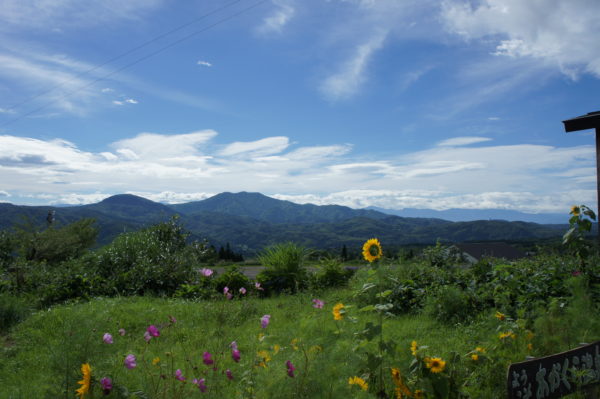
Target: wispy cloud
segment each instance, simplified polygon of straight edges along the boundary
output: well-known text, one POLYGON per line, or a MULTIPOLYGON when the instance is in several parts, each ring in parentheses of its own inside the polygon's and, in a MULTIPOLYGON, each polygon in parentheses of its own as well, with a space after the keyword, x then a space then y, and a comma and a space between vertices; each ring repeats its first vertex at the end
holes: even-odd
POLYGON ((302 146, 292 143, 288 137, 267 137, 253 141, 218 144, 218 134, 210 129, 196 132, 171 135, 144 133, 112 143, 109 151, 89 152, 82 150, 74 143, 59 139, 47 140, 10 136, 0 136, 0 179, 3 183, 3 190, 10 193, 15 200, 43 195, 46 201, 81 203, 87 198, 91 201, 110 194, 129 192, 168 202, 179 202, 202 198, 223 191, 257 191, 297 201, 309 200, 315 203, 339 203, 357 207, 372 205, 395 209, 407 207, 446 209, 451 207, 516 209, 530 211, 562 211, 573 202, 593 203, 595 198, 594 171, 594 146, 582 146, 562 148, 530 144, 512 145, 492 145, 481 137, 458 137, 424 150, 390 158, 353 154, 351 145, 302 146), (189 187, 202 187, 195 192, 189 187))
POLYGON ((199 60, 198 62, 197 60, 197 65, 199 65, 207 67, 211 67, 212 65, 211 63, 207 61, 199 60))
POLYGON ((261 34, 280 33, 286 24, 291 20, 295 13, 295 9, 292 5, 291 1, 287 0, 272 0, 273 4, 275 8, 269 16, 264 19, 262 24, 256 30, 261 34))

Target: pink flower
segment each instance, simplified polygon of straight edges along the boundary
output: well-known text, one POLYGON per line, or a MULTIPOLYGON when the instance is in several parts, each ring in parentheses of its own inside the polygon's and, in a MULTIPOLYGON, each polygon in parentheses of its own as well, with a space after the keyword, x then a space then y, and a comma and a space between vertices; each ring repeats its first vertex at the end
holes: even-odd
POLYGON ((103 342, 107 344, 113 344, 113 338, 111 334, 109 333, 105 333, 103 336, 103 342))
POLYGON ((290 360, 287 360, 286 363, 287 373, 289 377, 295 377, 294 373, 295 369, 295 368, 290 360))
POLYGON ((261 319, 261 326, 263 329, 267 327, 270 321, 270 315, 264 315, 261 319))
POLYGON ((214 361, 211 356, 213 356, 208 352, 204 352, 203 357, 203 363, 206 365, 211 365, 215 362, 214 361))
POLYGON ((207 389, 206 385, 205 384, 205 379, 203 378, 199 379, 194 379, 193 382, 194 384, 198 386, 198 387, 201 392, 205 392, 207 389))
POLYGON ((238 347, 236 341, 232 341, 230 345, 231 349, 234 350, 238 350, 238 347))
POLYGON ((229 380, 233 380, 234 378, 232 373, 228 368, 226 371, 226 375, 229 380))
POLYGON ((226 295, 228 294, 229 290, 229 289, 226 285, 223 289, 223 293, 226 295))
POLYGON ((234 297, 233 296, 232 294, 228 292, 226 295, 227 299, 230 300, 234 297))
POLYGON ((213 274, 213 270, 212 270, 208 268, 203 268, 199 270, 201 275, 205 277, 209 277, 213 274))
POLYGON ((235 362, 239 362, 241 358, 240 353, 240 351, 236 349, 235 349, 233 350, 232 351, 232 357, 235 362))
POLYGON ((244 287, 241 287, 239 290, 239 292, 243 295, 245 295, 247 291, 244 287))
POLYGON ((100 382, 104 395, 108 395, 112 389, 113 388, 111 379, 107 377, 105 377, 101 379, 100 382))
POLYGON ((184 376, 183 378, 182 371, 179 369, 178 368, 175 372, 175 378, 180 381, 184 382, 186 380, 184 376))
POLYGON ((576 276, 574 277, 581 275, 581 271, 573 271, 572 274, 572 276, 576 276))
POLYGON ((265 290, 260 286, 262 285, 258 282, 255 282, 255 288, 258 290, 265 290))
POLYGON ((160 336, 160 332, 159 332, 158 328, 153 325, 151 325, 147 328, 147 332, 153 337, 158 337, 160 336))
POLYGON ((178 321, 177 320, 174 316, 169 315, 168 318, 169 318, 169 322, 172 324, 174 324, 178 321))
POLYGON ((122 336, 124 336, 126 333, 125 329, 122 328, 118 330, 119 334, 122 336))
POLYGON ((313 307, 318 309, 322 309, 324 305, 324 301, 323 301, 319 299, 314 299, 312 300, 313 304, 313 307))
POLYGON ((148 331, 147 330, 144 334, 144 340, 145 338, 146 342, 149 342, 152 338, 152 337, 148 331))
POLYGON ((127 369, 132 369, 136 367, 137 366, 136 359, 135 355, 131 354, 130 354, 128 355, 127 355, 124 361, 124 364, 127 369))

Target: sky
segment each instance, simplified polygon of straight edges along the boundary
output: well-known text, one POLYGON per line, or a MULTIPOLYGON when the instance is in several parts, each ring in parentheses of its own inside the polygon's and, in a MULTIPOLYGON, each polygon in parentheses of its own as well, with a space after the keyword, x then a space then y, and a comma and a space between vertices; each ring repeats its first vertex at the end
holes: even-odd
POLYGON ((222 0, 184 1, 164 0, 0 0, 0 202, 29 205, 94 203, 114 194, 129 193, 164 203, 180 203, 204 199, 222 192, 251 191, 299 203, 338 204, 356 208, 507 209, 533 213, 565 212, 575 203, 596 208, 595 143, 593 130, 565 134, 563 120, 600 110, 600 0, 222 0))

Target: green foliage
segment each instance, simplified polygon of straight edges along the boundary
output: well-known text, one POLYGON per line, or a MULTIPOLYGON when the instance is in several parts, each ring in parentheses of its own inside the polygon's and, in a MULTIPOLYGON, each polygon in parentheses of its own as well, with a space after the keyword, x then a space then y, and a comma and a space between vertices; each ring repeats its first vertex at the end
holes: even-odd
POLYGON ((216 277, 215 282, 216 291, 222 293, 224 288, 228 286, 229 292, 233 295, 239 295, 240 288, 244 288, 250 292, 251 281, 236 267, 232 266, 225 272, 216 277))
POLYGON ((56 227, 52 225, 40 232, 30 224, 26 225, 17 226, 16 237, 20 246, 19 251, 22 257, 27 261, 40 262, 46 262, 52 264, 57 264, 67 260, 76 258, 80 256, 95 243, 98 231, 93 225, 96 220, 87 218, 80 220, 62 227, 56 227))
POLYGON ((570 227, 564 235, 563 238, 563 245, 566 245, 580 260, 582 267, 585 265, 585 261, 590 249, 590 243, 585 239, 585 235, 590 233, 592 226, 592 222, 596 222, 596 215, 590 208, 585 205, 580 205, 578 206, 573 206, 570 212, 571 216, 569 220, 570 227))
POLYGON ((3 230, 0 233, 0 271, 5 269, 12 263, 13 259, 13 254, 16 248, 16 241, 14 235, 7 231, 3 230))
POLYGON ((185 240, 187 235, 178 223, 177 218, 173 218, 168 222, 161 223, 137 232, 125 233, 116 238, 112 243, 99 250, 96 256, 94 267, 98 274, 104 281, 103 293, 111 295, 116 293, 127 295, 150 293, 159 294, 172 294, 180 284, 186 283, 192 276, 192 266, 197 260, 198 249, 186 250, 185 240))
POLYGON ((7 293, 0 293, 0 333, 5 333, 13 326, 19 323, 29 315, 31 311, 31 304, 26 298, 13 296, 7 293))
POLYGON ((435 319, 445 323, 463 323, 472 319, 478 312, 475 298, 458 286, 453 285, 441 286, 435 293, 430 293, 426 300, 425 311, 428 315, 435 319))
POLYGON ((422 253, 422 257, 427 261, 430 266, 439 267, 444 267, 453 266, 459 263, 461 263, 462 259, 459 251, 455 247, 445 246, 441 244, 438 239, 435 246, 425 248, 422 253))
POLYGON ((318 265, 318 269, 315 274, 312 281, 315 288, 319 288, 340 287, 346 284, 355 271, 351 270, 345 270, 339 260, 335 258, 328 257, 320 260, 318 265))
POLYGON ((294 293, 302 289, 306 288, 308 279, 307 272, 304 263, 307 253, 305 248, 289 241, 288 243, 277 244, 267 248, 259 257, 259 262, 266 268, 257 276, 257 280, 262 284, 264 289, 268 292, 281 292, 285 291, 294 293))

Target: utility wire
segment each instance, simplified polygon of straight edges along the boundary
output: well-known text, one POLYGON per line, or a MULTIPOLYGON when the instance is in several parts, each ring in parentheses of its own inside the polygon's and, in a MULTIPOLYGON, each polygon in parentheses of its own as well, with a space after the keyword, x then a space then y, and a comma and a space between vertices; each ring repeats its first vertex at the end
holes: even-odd
MULTIPOLYGON (((89 87, 98 82, 106 79, 124 70, 158 54, 178 44, 212 28, 234 18, 270 0, 261 0, 245 8, 199 30, 193 32, 136 60, 100 77, 69 92, 64 94, 53 101, 43 105, 17 117, 0 124, 0 128, 16 122, 49 106, 59 100, 65 99, 73 94, 89 87)), ((26 100, 7 109, 9 111, 30 101, 63 86, 76 78, 93 71, 101 67, 117 60, 142 48, 162 38, 180 30, 241 1, 242 0, 236 0, 222 7, 191 21, 172 30, 164 33, 138 46, 107 61, 56 85, 47 90, 29 98, 26 100)))

